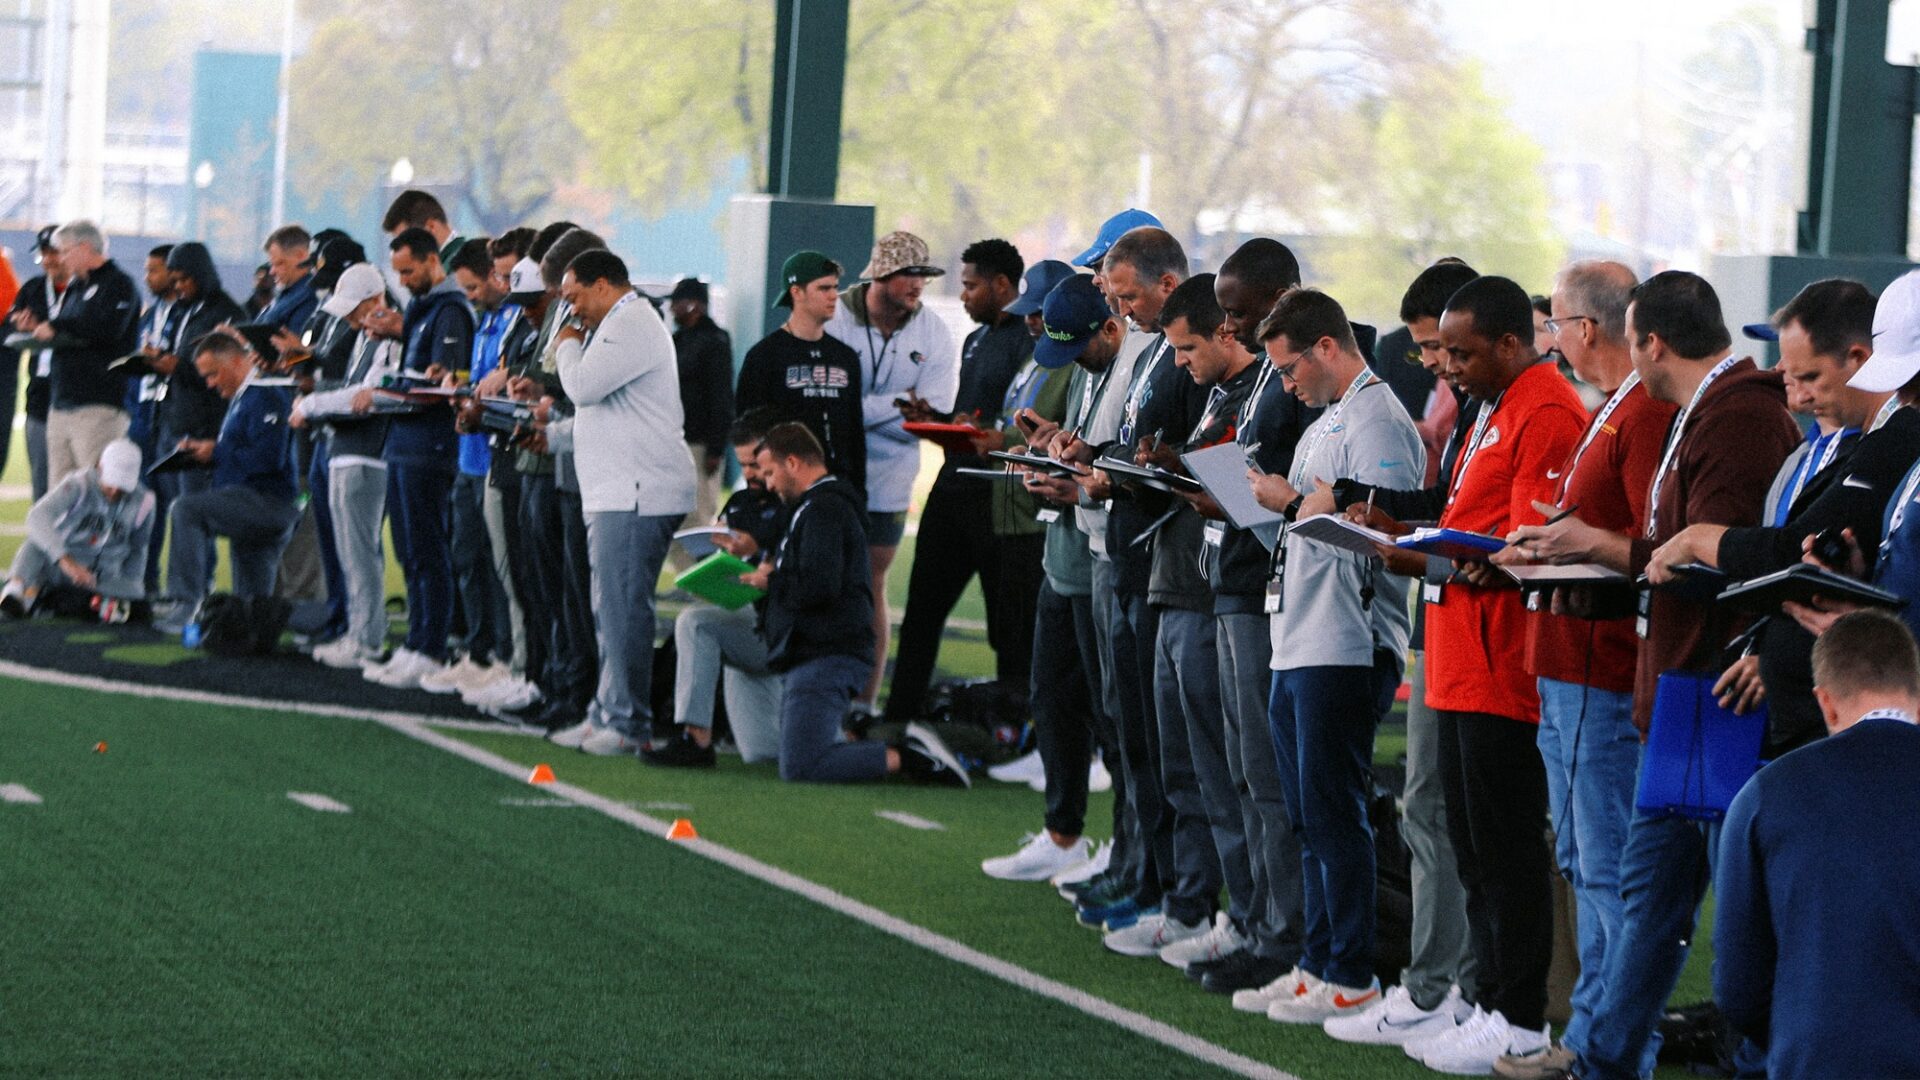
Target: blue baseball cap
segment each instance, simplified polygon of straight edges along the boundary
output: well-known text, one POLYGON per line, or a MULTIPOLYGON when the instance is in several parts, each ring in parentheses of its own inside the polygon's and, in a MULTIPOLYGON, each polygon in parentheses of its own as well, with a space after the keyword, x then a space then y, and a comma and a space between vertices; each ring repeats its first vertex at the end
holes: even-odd
POLYGON ((1778 333, 1770 323, 1745 324, 1742 328, 1743 335, 1749 339, 1764 342, 1777 342, 1779 338, 1778 333))
POLYGON ((1086 267, 1101 260, 1116 241, 1127 232, 1142 226, 1163 227, 1161 221, 1151 213, 1140 209, 1129 208, 1112 216, 1103 224, 1093 245, 1072 260, 1073 266, 1086 267))
POLYGON ((1040 367, 1057 370, 1076 360, 1112 315, 1104 297, 1088 275, 1075 274, 1057 285, 1047 296, 1042 309, 1043 333, 1035 342, 1033 359, 1040 367))
POLYGON ((1009 314, 1024 316, 1041 312, 1045 298, 1060 282, 1077 275, 1073 267, 1062 261, 1049 259, 1037 263, 1026 270, 1023 280, 1021 294, 1004 309, 1009 314))

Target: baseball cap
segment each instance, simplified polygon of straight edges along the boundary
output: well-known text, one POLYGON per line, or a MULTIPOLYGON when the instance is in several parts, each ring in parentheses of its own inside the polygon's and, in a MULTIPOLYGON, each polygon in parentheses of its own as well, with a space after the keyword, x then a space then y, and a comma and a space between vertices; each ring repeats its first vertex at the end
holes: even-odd
POLYGON ((1049 369, 1061 368, 1077 359, 1112 315, 1106 301, 1089 276, 1076 274, 1057 285, 1047 296, 1042 309, 1043 333, 1035 342, 1033 359, 1039 366, 1049 369))
POLYGON ((125 437, 111 441, 102 451, 98 464, 99 477, 102 485, 124 491, 131 491, 139 486, 143 455, 138 445, 125 437))
POLYGON ((329 297, 321 307, 322 311, 335 318, 346 318, 359 304, 372 297, 383 295, 385 291, 385 283, 379 271, 373 264, 364 261, 347 267, 340 275, 329 297))
POLYGON ((791 307, 790 288, 795 285, 805 285, 821 278, 831 276, 838 282, 843 269, 838 263, 818 251, 802 250, 790 255, 783 264, 781 272, 782 288, 776 306, 791 307))
POLYGON ((669 302, 688 300, 700 303, 709 303, 709 290, 707 284, 697 278, 687 277, 677 282, 668 297, 669 302))
POLYGON ((1145 226, 1162 227, 1162 222, 1150 212, 1134 208, 1128 208, 1110 217, 1101 227, 1093 245, 1074 258, 1071 263, 1076 266, 1085 267, 1101 260, 1114 243, 1123 235, 1132 229, 1145 226))
POLYGON ((313 234, 310 243, 310 255, 300 264, 308 268, 317 268, 321 265, 321 255, 327 245, 334 240, 351 240, 347 233, 337 227, 327 227, 313 234))
POLYGON ((1741 331, 1745 337, 1752 340, 1766 342, 1777 342, 1779 337, 1777 330, 1769 323, 1744 324, 1741 331))
POLYGON ((330 237, 321 243, 309 262, 314 268, 314 286, 318 289, 332 289, 342 273, 351 265, 368 262, 365 250, 359 243, 341 234, 330 237))
POLYGON ((1024 316, 1041 312, 1045 299, 1059 283, 1076 274, 1073 268, 1065 262, 1050 259, 1039 262, 1028 268, 1024 276, 1020 295, 1004 309, 1009 314, 1024 316))
POLYGON ((508 302, 524 306, 537 302, 547 290, 539 264, 529 257, 523 257, 510 269, 508 302))
POLYGON ((862 281, 875 281, 898 274, 923 277, 944 276, 945 270, 932 264, 929 248, 925 241, 910 232, 894 231, 876 240, 868 265, 861 273, 862 281))
POLYGON ((1907 272, 1887 287, 1878 299, 1873 322, 1873 354, 1851 378, 1847 385, 1872 393, 1889 392, 1900 388, 1920 373, 1920 270, 1907 272))

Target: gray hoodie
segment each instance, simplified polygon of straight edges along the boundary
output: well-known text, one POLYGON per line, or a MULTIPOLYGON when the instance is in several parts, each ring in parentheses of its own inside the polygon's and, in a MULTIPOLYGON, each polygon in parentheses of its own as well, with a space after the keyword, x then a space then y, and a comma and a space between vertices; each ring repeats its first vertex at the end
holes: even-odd
POLYGON ((70 555, 96 575, 95 592, 114 599, 137 600, 145 596, 144 575, 155 508, 154 495, 142 485, 112 502, 103 493, 97 467, 70 473, 29 511, 26 524, 27 542, 41 549, 52 563, 70 555))

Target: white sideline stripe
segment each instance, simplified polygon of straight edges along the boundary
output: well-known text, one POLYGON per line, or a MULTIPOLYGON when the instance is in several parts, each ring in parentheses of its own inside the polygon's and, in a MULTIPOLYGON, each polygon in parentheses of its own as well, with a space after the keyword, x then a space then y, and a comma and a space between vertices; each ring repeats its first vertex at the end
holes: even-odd
POLYGON ((500 805, 513 807, 528 808, 567 808, 571 809, 580 808, 578 804, 565 799, 553 798, 524 798, 508 797, 499 800, 500 805))
POLYGON ((351 813, 351 807, 323 794, 290 791, 285 794, 289 799, 316 811, 336 813, 351 813))
POLYGON ((11 804, 34 805, 43 803, 42 797, 24 786, 16 783, 0 784, 0 801, 11 804))
POLYGON ((927 831, 945 831, 945 825, 904 811, 888 810, 875 810, 875 816, 912 829, 927 831))
POLYGON ((688 803, 665 801, 650 801, 652 802, 630 803, 626 805, 637 805, 639 809, 681 811, 692 811, 695 807, 688 803))
MULTIPOLYGON (((1254 1080, 1301 1080, 1296 1076, 1222 1047, 1171 1025, 985 953, 777 867, 703 838, 673 844, 761 881, 800 896, 939 955, 1142 1036, 1207 1063, 1254 1080)), ((44 670, 10 661, 0 661, 0 676, 49 685, 59 685, 143 698, 367 720, 523 783, 526 767, 430 728, 424 718, 402 713, 287 702, 139 684, 44 670)), ((550 794, 582 805, 663 840, 669 823, 582 788, 558 781, 542 787, 550 794)))

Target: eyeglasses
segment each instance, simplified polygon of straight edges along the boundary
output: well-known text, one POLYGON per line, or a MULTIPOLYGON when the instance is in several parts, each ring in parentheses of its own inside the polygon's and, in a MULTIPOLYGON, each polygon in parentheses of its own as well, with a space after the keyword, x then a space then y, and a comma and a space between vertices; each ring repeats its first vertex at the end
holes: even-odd
POLYGON ((1548 332, 1557 336, 1568 324, 1583 321, 1593 322, 1597 324, 1597 320, 1585 315, 1571 315, 1562 317, 1547 318, 1544 324, 1548 332))
MULTIPOLYGON (((1294 377, 1294 371, 1305 356, 1312 351, 1310 347, 1295 354, 1291 362, 1285 365, 1274 364, 1275 373, 1284 380, 1292 381, 1294 377)), ((1268 358, 1271 362, 1271 354, 1268 358)))

